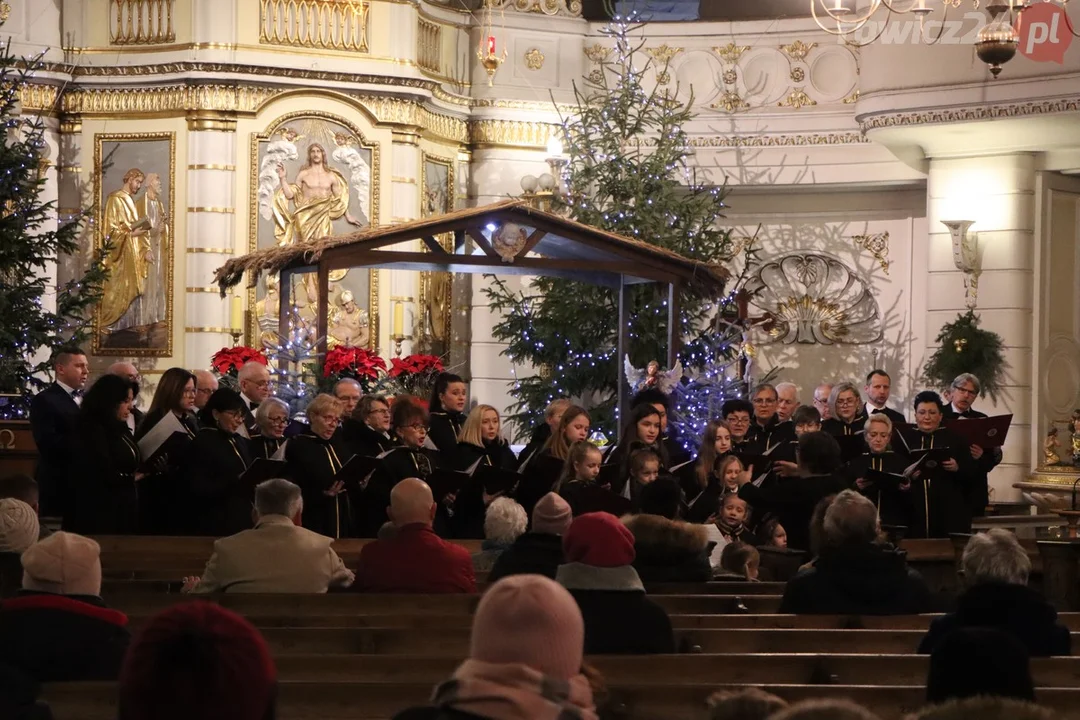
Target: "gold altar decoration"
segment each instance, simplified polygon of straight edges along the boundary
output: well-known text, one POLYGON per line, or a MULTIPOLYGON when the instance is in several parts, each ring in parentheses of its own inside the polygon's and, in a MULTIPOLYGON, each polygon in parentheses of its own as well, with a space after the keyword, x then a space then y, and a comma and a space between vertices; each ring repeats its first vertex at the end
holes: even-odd
POLYGON ((800 40, 796 40, 792 43, 787 45, 779 45, 780 49, 793 61, 804 61, 810 52, 817 46, 817 42, 805 43, 800 40))
POLYGON ((442 39, 442 26, 419 17, 418 22, 417 53, 417 64, 421 69, 436 73, 441 73, 442 39))
POLYGON ((888 277, 891 263, 889 259, 889 245, 890 235, 888 231, 885 232, 861 235, 855 235, 851 238, 856 246, 861 248, 870 253, 879 264, 883 271, 888 277))
POLYGON ((614 48, 604 46, 596 43, 583 49, 584 54, 594 63, 601 63, 606 60, 614 48))
POLYGON ((817 105, 816 101, 809 97, 805 91, 799 88, 791 90, 787 97, 783 100, 777 103, 778 107, 790 107, 793 109, 798 110, 806 106, 812 106, 817 105))
POLYGON ((545 59, 543 52, 538 48, 533 47, 526 52, 524 56, 526 66, 531 70, 538 70, 542 69, 545 59))
POLYGON ((478 59, 488 74, 488 85, 493 86, 494 77, 500 66, 507 59, 507 51, 504 44, 501 56, 497 52, 497 46, 493 22, 493 6, 497 0, 484 0, 484 4, 480 28, 480 38, 476 53, 478 59))
POLYGON ((734 42, 730 42, 727 46, 718 46, 713 48, 714 52, 726 63, 731 64, 736 64, 743 54, 751 48, 748 46, 737 46, 734 42))
POLYGON ((114 45, 149 45, 170 43, 175 41, 176 37, 173 21, 174 0, 110 0, 110 43, 114 45))
POLYGON ((582 5, 581 0, 492 0, 501 8, 506 8, 525 13, 539 13, 550 16, 561 15, 572 17, 580 17, 582 13, 582 5))
POLYGON ((665 43, 659 46, 650 48, 645 48, 645 52, 658 63, 665 65, 669 63, 678 53, 682 52, 683 48, 679 47, 671 47, 665 43))
MULTIPOLYGON (((419 278, 418 327, 414 327, 413 334, 419 339, 422 351, 440 356, 449 351, 451 322, 453 274, 445 272, 422 271, 419 278)), ((434 156, 423 153, 422 158, 421 183, 421 217, 441 215, 454 209, 456 197, 454 163, 452 159, 434 156)), ((436 238, 437 242, 450 253, 454 251, 454 237, 448 233, 436 238)), ((425 246, 424 251, 429 253, 430 249, 425 246)))
POLYGON ((260 44, 368 53, 368 23, 370 4, 363 0, 260 0, 260 44))

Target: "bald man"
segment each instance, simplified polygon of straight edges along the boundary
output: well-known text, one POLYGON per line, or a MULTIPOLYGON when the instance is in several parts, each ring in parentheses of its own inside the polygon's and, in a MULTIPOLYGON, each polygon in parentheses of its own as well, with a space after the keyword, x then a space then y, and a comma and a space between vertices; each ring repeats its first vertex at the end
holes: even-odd
MULTIPOLYGON (((126 379, 133 383, 138 387, 141 383, 141 379, 139 371, 132 363, 124 362, 114 362, 107 370, 106 374, 118 376, 126 379)), ((136 428, 144 416, 144 414, 137 406, 139 399, 139 390, 135 389, 135 405, 133 405, 126 421, 130 431, 134 434, 136 428)))
POLYGON ((408 478, 401 481, 392 489, 388 514, 397 530, 393 537, 374 541, 364 546, 360 556, 356 587, 365 592, 450 594, 477 592, 471 555, 464 547, 444 541, 436 535, 432 528, 437 506, 430 487, 420 479, 408 478))
POLYGON ((193 370, 196 381, 196 394, 195 407, 197 411, 203 409, 212 394, 217 390, 219 385, 216 377, 211 372, 204 370, 193 370))

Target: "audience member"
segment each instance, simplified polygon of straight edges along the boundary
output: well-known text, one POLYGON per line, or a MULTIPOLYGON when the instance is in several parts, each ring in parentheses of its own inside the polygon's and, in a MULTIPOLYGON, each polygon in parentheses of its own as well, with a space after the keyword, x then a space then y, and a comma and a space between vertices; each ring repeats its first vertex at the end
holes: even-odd
POLYGON ((326 593, 329 587, 348 587, 355 578, 331 547, 332 539, 301 527, 303 500, 298 486, 284 479, 270 479, 255 487, 254 528, 215 541, 214 549, 201 578, 185 578, 183 591, 195 593, 326 593))
POLYGON ((486 510, 484 521, 484 532, 485 538, 481 545, 481 550, 471 556, 475 572, 489 572, 501 554, 512 546, 525 532, 528 522, 528 518, 523 508, 513 499, 506 497, 500 497, 493 500, 486 510))
POLYGON ((727 544, 721 554, 718 569, 714 576, 716 580, 729 581, 757 581, 759 577, 760 555, 755 547, 745 542, 735 541, 727 544))
POLYGON ((709 712, 709 720, 767 720, 771 715, 788 707, 788 703, 783 699, 758 688, 749 687, 737 690, 724 690, 713 693, 707 700, 709 712))
MULTIPOLYGON (((22 474, 14 474, 0 479, 0 500, 9 498, 19 500, 29 505, 40 519, 40 497, 38 484, 32 477, 22 474)), ((39 534, 38 539, 43 539, 51 534, 51 530, 39 521, 39 534)))
POLYGON ((963 627, 993 627, 1009 633, 1025 646, 1030 656, 1069 655, 1071 650, 1069 629, 1058 622, 1057 611, 1036 591, 1027 587, 1031 564, 1029 557, 1012 532, 995 527, 987 532, 972 535, 962 555, 961 564, 966 589, 958 599, 955 612, 934 619, 919 647, 919 653, 931 653, 950 632, 963 627))
POLYGON ((621 520, 634 536, 635 554, 633 565, 642 581, 648 583, 683 582, 707 582, 712 574, 709 558, 711 544, 704 526, 683 522, 678 519, 681 492, 677 482, 670 478, 661 478, 643 488, 641 495, 641 514, 626 516, 621 520))
POLYGON ((451 679, 436 688, 430 707, 410 709, 395 715, 396 720, 597 720, 590 682, 582 673, 583 649, 585 630, 582 615, 570 594, 552 580, 536 575, 520 575, 503 579, 494 584, 480 601, 473 621, 469 657, 454 673, 451 679))
POLYGON ((130 638, 125 614, 108 608, 100 598, 101 580, 100 547, 94 540, 67 532, 58 532, 28 548, 22 555, 23 589, 15 598, 7 600, 0 606, 0 642, 6 662, 37 682, 63 682, 117 679, 130 638))
POLYGON ((982 627, 959 628, 944 637, 931 654, 926 685, 926 698, 928 703, 940 703, 948 700, 980 696, 995 696, 1035 702, 1035 692, 1028 654, 1022 644, 1010 633, 997 629, 982 627))
POLYGON ((580 607, 585 623, 585 653, 590 654, 642 654, 675 652, 675 642, 671 622, 663 608, 647 598, 641 580, 632 564, 635 558, 634 537, 615 517, 607 513, 585 513, 575 518, 563 539, 566 563, 558 567, 556 580, 570 591, 580 607))
POLYGON ((489 581, 493 582, 503 577, 521 574, 537 574, 554 579, 558 568, 564 561, 562 538, 569 528, 572 520, 572 513, 569 504, 558 494, 551 492, 541 498, 533 509, 531 530, 523 534, 497 558, 488 576, 489 581))
POLYGON ((876 509, 871 501, 852 489, 840 492, 825 512, 824 523, 824 544, 813 567, 802 571, 787 582, 780 608, 781 613, 810 614, 873 615, 916 614, 930 611, 931 599, 930 592, 921 576, 907 565, 904 554, 889 545, 878 542, 878 523, 876 509))
POLYGON ((151 618, 137 635, 126 657, 120 678, 118 719, 126 720, 274 720, 277 693, 276 669, 267 644, 259 632, 246 619, 218 605, 204 602, 178 603, 151 618))
POLYGON ((437 509, 430 487, 418 478, 406 478, 395 485, 390 494, 389 517, 397 528, 397 534, 389 540, 378 539, 364 546, 360 555, 357 587, 363 591, 391 593, 476 593, 475 575, 470 554, 463 547, 445 541, 438 537, 432 528, 437 509))
POLYGON ((8 665, 0 664, 0 718, 7 720, 54 720, 53 713, 47 704, 39 700, 41 685, 20 671, 8 665))
POLYGON ((40 525, 38 517, 32 506, 15 498, 0 499, 0 598, 10 597, 18 592, 22 585, 23 570, 21 563, 21 554, 40 538, 40 525))
POLYGON ((813 699, 799 702, 771 716, 768 720, 879 720, 878 716, 852 701, 840 699, 813 699))
POLYGON ((1025 701, 996 697, 975 696, 975 697, 953 700, 941 704, 928 706, 916 713, 906 716, 905 720, 1058 720, 1059 716, 1053 711, 1025 701))

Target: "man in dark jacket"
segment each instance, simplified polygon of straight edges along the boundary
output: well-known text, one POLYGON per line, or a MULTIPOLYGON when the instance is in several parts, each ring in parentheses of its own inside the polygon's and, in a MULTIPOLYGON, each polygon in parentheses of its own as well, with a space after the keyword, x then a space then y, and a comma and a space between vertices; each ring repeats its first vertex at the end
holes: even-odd
POLYGON ((21 555, 24 574, 23 589, 18 596, 0 604, 0 647, 4 648, 5 662, 37 682, 63 682, 117 679, 130 639, 126 616, 121 612, 107 608, 100 598, 101 572, 99 545, 92 539, 66 532, 58 532, 32 546, 21 555))
MULTIPOLYGON (((973 461, 971 465, 973 474, 969 483, 968 500, 974 517, 984 516, 989 499, 988 475, 1003 459, 1001 448, 985 448, 975 445, 969 447, 973 461)), ((987 418, 986 414, 972 408, 973 401, 981 394, 981 384, 977 377, 969 373, 964 373, 955 378, 951 386, 951 402, 943 410, 944 420, 987 418)))
POLYGON ((845 490, 839 494, 825 512, 823 546, 813 567, 799 573, 787 583, 779 612, 800 614, 881 615, 926 613, 931 610, 931 595, 922 577, 907 566, 904 555, 891 546, 877 542, 878 529, 877 510, 871 501, 855 491, 845 490))
POLYGON ((572 518, 571 508, 564 498, 555 493, 548 493, 535 506, 532 516, 532 530, 518 537, 511 546, 500 554, 488 576, 488 581, 492 583, 503 577, 521 574, 537 574, 554 579, 558 566, 564 562, 562 538, 569 528, 572 518))
POLYGON ((35 477, 40 487, 42 513, 47 516, 61 516, 66 509, 67 483, 76 423, 83 390, 89 374, 87 356, 78 347, 62 347, 55 352, 52 359, 55 381, 32 399, 30 410, 30 425, 39 456, 35 477))
POLYGON ((992 627, 1014 635, 1033 657, 1069 655, 1071 650, 1069 629, 1057 622, 1057 612, 1039 593, 1027 587, 1031 563, 1026 552, 1011 532, 997 528, 972 536, 963 553, 961 563, 967 590, 958 598, 956 611, 933 620, 917 651, 924 654, 932 653, 946 635, 960 627, 992 627))

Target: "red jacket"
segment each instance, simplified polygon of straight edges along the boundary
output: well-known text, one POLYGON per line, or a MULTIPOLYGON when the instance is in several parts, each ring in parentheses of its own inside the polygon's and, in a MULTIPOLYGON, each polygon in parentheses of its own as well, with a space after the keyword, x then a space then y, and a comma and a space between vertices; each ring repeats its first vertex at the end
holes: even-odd
POLYGON ((470 553, 462 547, 445 541, 438 537, 428 524, 411 524, 399 528, 395 537, 366 544, 361 551, 356 586, 360 591, 390 593, 477 593, 475 575, 470 553))

